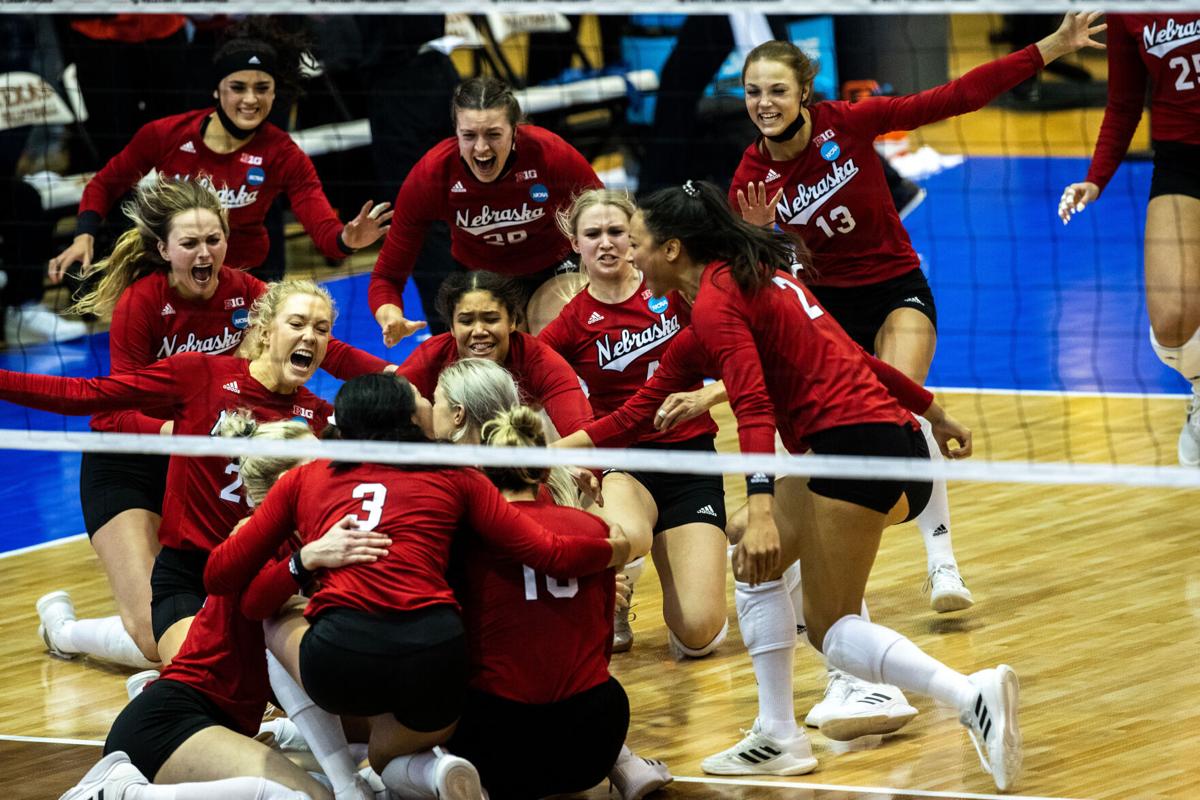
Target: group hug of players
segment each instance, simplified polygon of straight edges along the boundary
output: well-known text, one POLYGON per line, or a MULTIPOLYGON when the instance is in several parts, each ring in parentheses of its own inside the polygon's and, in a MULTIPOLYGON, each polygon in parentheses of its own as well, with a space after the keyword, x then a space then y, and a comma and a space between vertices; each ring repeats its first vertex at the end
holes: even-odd
MULTIPOLYGON (((1097 14, 1069 14, 1052 36, 928 92, 852 103, 812 101, 813 64, 792 44, 768 41, 748 54, 743 74, 747 111, 763 135, 747 149, 729 192, 693 180, 638 199, 603 188, 587 161, 553 133, 526 123, 510 90, 489 77, 466 80, 452 98, 454 133, 415 166, 391 210, 368 203, 350 224, 338 223, 302 153, 266 121, 279 67, 269 41, 231 41, 217 54, 217 109, 150 123, 87 187, 80 218, 96 213, 150 169, 187 178, 144 185, 124 210, 134 225, 93 269, 103 278, 76 306, 111 319, 112 376, 83 380, 0 371, 0 398, 61 413, 90 414, 97 431, 529 446, 629 447, 666 451, 712 451, 716 427, 707 409, 728 398, 743 452, 957 458, 971 455, 971 435, 921 387, 935 348, 935 306, 872 149, 875 136, 975 110, 1056 58, 1095 43, 1097 14), (333 339, 334 304, 323 287, 294 279, 266 286, 249 275, 268 199, 280 192, 307 198, 296 212, 315 239, 346 252, 385 236, 368 299, 388 346, 425 326, 406 317, 402 295, 430 223, 447 220, 461 271, 444 282, 435 301, 450 330, 425 340, 398 366, 333 339), (304 388, 318 367, 346 380, 332 405, 304 388), (228 208, 252 184, 259 201, 228 208)), ((381 465, 376 463, 87 454, 79 489, 89 534, 109 577, 120 616, 79 620, 65 591, 38 600, 42 638, 56 657, 93 656, 148 670, 129 680, 131 702, 112 725, 102 759, 64 798, 530 798, 585 789, 608 777, 626 800, 642 797, 672 780, 666 767, 625 747, 631 707, 607 666, 613 651, 631 646, 627 609, 644 555, 655 559, 672 654, 702 659, 725 639, 727 546, 732 542, 737 620, 758 682, 759 714, 743 741, 702 761, 705 773, 800 775, 818 766, 794 712, 792 667, 799 629, 829 667, 829 689, 805 721, 838 741, 894 732, 916 715, 901 691, 917 692, 955 707, 999 789, 1014 786, 1022 764, 1017 675, 1006 664, 965 675, 932 658, 901 634, 870 619, 862 596, 884 527, 915 518, 926 539, 935 610, 960 610, 973 602, 952 560, 945 483, 749 475, 746 507, 727 517, 720 479, 676 473, 381 465), (280 751, 307 750, 321 771, 306 772, 280 751), (270 696, 289 716, 262 722, 270 696)), ((1198 216, 1197 181, 1174 180, 1161 199, 1198 216)), ((1108 35, 1162 50, 1162 41, 1134 32, 1142 17, 1121 17, 1108 35)), ((50 269, 92 259, 90 235, 83 232, 50 269)), ((1196 32, 1200 19, 1175 17, 1155 30, 1196 32)), ((1096 197, 1068 186, 1070 210, 1096 197)), ((1195 159, 1200 141, 1164 149, 1195 159)), ((1175 349, 1187 363, 1191 339, 1175 349)))

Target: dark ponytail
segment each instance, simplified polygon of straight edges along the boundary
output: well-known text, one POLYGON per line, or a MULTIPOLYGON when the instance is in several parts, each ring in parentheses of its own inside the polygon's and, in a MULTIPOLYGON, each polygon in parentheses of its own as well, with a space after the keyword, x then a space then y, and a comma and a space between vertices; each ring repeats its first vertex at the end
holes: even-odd
POLYGON ((791 271, 793 262, 807 267, 811 260, 807 249, 802 242, 787 234, 752 225, 731 211, 723 194, 712 183, 688 180, 683 186, 662 188, 638 202, 644 223, 656 242, 679 239, 691 260, 701 263, 726 261, 738 286, 747 291, 755 291, 769 284, 776 270, 791 271))

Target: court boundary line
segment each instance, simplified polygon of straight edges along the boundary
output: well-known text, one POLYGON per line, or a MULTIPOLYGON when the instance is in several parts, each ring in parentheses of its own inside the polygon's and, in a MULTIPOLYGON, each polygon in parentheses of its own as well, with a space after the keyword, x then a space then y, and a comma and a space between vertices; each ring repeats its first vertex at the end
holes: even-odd
POLYGON ((105 741, 48 737, 42 737, 0 734, 0 742, 7 741, 22 743, 53 744, 58 744, 97 747, 103 747, 105 741))
POLYGON ((1103 399, 1107 398, 1122 399, 1182 400, 1188 397, 1187 393, 1100 392, 1096 391, 988 388, 926 386, 930 392, 952 394, 976 394, 992 396, 1019 396, 1103 399))
POLYGON ((8 551, 0 551, 0 559, 3 559, 37 551, 44 549, 48 549, 83 539, 87 537, 87 533, 80 533, 73 535, 69 535, 64 537, 43 542, 8 551))
POLYGON ((989 794, 954 791, 947 791, 908 789, 897 787, 881 787, 844 785, 788 781, 782 782, 754 779, 680 776, 676 775, 674 781, 682 783, 721 785, 813 791, 835 791, 847 793, 888 794, 910 795, 915 797, 938 798, 949 798, 953 800, 1073 800, 1062 796, 1031 796, 1015 794, 989 794))

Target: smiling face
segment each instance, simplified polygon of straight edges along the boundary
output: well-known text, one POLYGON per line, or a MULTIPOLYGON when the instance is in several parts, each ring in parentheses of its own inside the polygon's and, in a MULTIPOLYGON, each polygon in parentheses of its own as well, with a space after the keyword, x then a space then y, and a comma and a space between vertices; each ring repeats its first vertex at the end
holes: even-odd
POLYGON ((481 110, 459 109, 456 114, 456 132, 460 155, 476 178, 482 182, 493 182, 501 175, 513 149, 515 130, 503 108, 481 110))
POLYGON ((158 251, 169 267, 168 284, 183 298, 189 300, 206 300, 212 297, 218 288, 218 277, 227 249, 227 239, 219 217, 209 209, 191 209, 178 214, 171 220, 166 242, 158 241, 158 251))
POLYGON ((645 224, 643 214, 639 211, 634 215, 630 225, 630 234, 632 258, 634 264, 643 274, 647 286, 656 297, 663 297, 668 291, 682 289, 682 271, 677 259, 679 252, 679 241, 673 239, 663 243, 657 242, 645 224))
POLYGON ((259 359, 266 359, 270 372, 280 385, 293 389, 302 385, 313 375, 325 357, 333 320, 332 310, 326 300, 318 295, 299 293, 288 296, 280 305, 277 313, 266 329, 266 345, 259 359))
POLYGON ((271 111, 275 98, 275 82, 273 77, 265 72, 254 70, 241 70, 228 75, 220 81, 216 94, 217 99, 224 113, 242 130, 253 130, 263 123, 271 111))
POLYGON ((768 60, 756 60, 746 67, 744 78, 745 103, 749 117, 764 136, 779 136, 800 115, 804 94, 792 69, 780 62, 768 60))
POLYGON ((515 329, 515 323, 503 303, 488 291, 478 290, 464 293, 455 306, 451 324, 451 332, 457 342, 459 358, 485 358, 503 365, 509 352, 511 334, 515 329))
POLYGON ((632 272, 633 266, 629 260, 630 236, 630 221, 622 209, 609 205, 593 205, 580 214, 571 242, 575 251, 580 254, 580 261, 590 280, 601 282, 612 282, 626 277, 632 272))

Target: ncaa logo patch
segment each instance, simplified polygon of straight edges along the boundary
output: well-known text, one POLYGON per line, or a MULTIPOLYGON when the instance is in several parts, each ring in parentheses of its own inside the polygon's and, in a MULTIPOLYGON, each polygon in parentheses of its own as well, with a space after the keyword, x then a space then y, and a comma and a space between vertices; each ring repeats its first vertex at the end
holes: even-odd
POLYGON ((265 180, 265 173, 262 167, 252 167, 247 171, 246 180, 247 184, 254 186, 261 185, 265 180))
POLYGON ((544 184, 539 183, 533 185, 530 189, 530 197, 535 201, 541 203, 546 202, 549 198, 549 192, 547 188, 544 184))
POLYGON ((653 313, 660 314, 666 311, 669 306, 669 300, 665 297, 651 297, 647 303, 648 307, 653 313))
POLYGON ((236 328, 244 330, 248 324, 248 310, 244 308, 238 308, 232 315, 232 323, 236 328))
POLYGON ((823 158, 828 161, 834 161, 840 154, 840 146, 834 141, 829 141, 821 145, 819 152, 822 157, 823 158))

